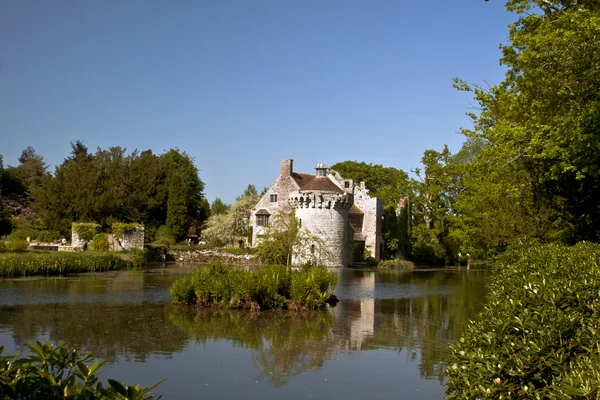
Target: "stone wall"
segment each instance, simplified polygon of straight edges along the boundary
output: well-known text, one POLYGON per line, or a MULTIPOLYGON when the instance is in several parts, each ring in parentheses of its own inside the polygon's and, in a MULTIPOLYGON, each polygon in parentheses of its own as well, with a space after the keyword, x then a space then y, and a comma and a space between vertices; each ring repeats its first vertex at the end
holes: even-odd
POLYGON ((368 191, 365 187, 364 182, 361 182, 360 186, 354 186, 354 201, 356 205, 364 214, 362 234, 365 239, 365 247, 369 252, 371 257, 379 260, 381 256, 381 248, 383 244, 382 227, 384 210, 381 200, 370 196, 368 191))
POLYGON ((296 211, 296 217, 301 223, 301 227, 320 239, 317 243, 309 243, 307 248, 301 249, 292 261, 295 265, 310 261, 315 258, 319 261, 325 261, 325 265, 333 267, 348 266, 352 260, 352 252, 349 248, 349 226, 348 211, 353 203, 353 196, 349 194, 340 194, 320 192, 303 193, 293 196, 291 202, 296 211), (321 250, 325 250, 325 254, 318 254, 321 250), (314 250, 310 247, 314 246, 314 250))
POLYGON ((121 246, 126 250, 137 249, 144 250, 145 230, 144 226, 140 226, 132 230, 125 230, 123 237, 117 239, 121 242, 121 246))

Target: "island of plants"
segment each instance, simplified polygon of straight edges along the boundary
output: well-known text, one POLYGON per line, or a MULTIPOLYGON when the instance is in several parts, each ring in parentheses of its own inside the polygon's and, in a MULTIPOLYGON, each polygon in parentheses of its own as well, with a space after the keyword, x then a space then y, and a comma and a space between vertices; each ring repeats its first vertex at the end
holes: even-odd
POLYGON ((333 291, 337 282, 337 277, 335 273, 322 266, 305 266, 294 272, 290 267, 281 265, 265 265, 253 270, 242 270, 232 265, 226 265, 217 260, 205 266, 196 270, 191 274, 176 280, 170 290, 171 295, 176 303, 210 307, 255 310, 283 309, 296 310, 313 310, 323 308, 329 303, 337 301, 333 291))
POLYGON ((105 272, 115 270, 122 270, 132 268, 139 263, 137 255, 100 252, 64 252, 24 250, 18 251, 6 251, 0 250, 0 277, 9 278, 32 276, 52 276, 79 273, 96 272, 105 272))

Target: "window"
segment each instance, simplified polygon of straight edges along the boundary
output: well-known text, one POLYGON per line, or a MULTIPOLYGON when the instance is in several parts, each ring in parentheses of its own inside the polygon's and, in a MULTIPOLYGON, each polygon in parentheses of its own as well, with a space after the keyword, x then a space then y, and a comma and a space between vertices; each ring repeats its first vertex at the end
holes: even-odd
POLYGON ((277 202, 277 194, 271 194, 270 197, 270 202, 275 203, 273 202, 277 202))
POLYGON ((344 187, 346 188, 350 188, 350 181, 345 181, 344 183, 344 187))
POLYGON ((270 215, 256 215, 256 225, 259 226, 268 226, 269 216, 270 215))

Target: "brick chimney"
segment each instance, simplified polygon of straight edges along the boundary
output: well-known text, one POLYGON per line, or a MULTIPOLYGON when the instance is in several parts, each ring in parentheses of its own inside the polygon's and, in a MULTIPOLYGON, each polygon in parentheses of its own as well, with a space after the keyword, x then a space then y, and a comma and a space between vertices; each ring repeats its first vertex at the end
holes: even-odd
POLYGON ((280 176, 283 177, 288 177, 292 175, 293 171, 293 160, 291 159, 281 159, 280 170, 280 176))

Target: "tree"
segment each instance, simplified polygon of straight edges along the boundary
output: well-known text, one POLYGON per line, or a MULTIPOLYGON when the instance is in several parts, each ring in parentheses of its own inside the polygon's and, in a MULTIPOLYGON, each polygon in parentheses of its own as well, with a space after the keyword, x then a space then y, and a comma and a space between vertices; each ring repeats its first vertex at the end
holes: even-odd
POLYGON ((7 215, 5 214, 4 209, 2 202, 2 186, 4 174, 4 168, 2 155, 0 155, 0 236, 5 235, 10 233, 11 228, 10 221, 7 215))
POLYGON ((229 209, 229 205, 225 204, 221 199, 217 197, 213 202, 210 207, 210 214, 212 215, 225 214, 229 209))
POLYGON ((406 172, 391 167, 387 167, 377 164, 366 164, 365 162, 349 161, 344 161, 333 165, 331 169, 337 171, 346 179, 353 179, 355 183, 364 182, 371 195, 381 199, 384 207, 392 206, 396 207, 403 198, 411 193, 410 181, 406 172))
POLYGON ((487 143, 468 175, 467 190, 461 201, 461 210, 474 220, 470 227, 479 225, 492 246, 506 243, 516 236, 536 237, 545 240, 559 240, 569 242, 600 239, 600 208, 596 199, 600 196, 600 97, 597 90, 600 82, 600 3, 593 1, 512 0, 507 2, 507 9, 520 14, 520 19, 509 27, 509 43, 502 47, 501 63, 507 67, 505 79, 496 86, 484 88, 457 80, 456 88, 472 91, 480 107, 479 112, 471 114, 474 124, 473 129, 463 131, 469 137, 480 137, 487 143), (529 12, 535 7, 540 7, 542 14, 529 12), (492 201, 482 205, 486 198, 492 201))

